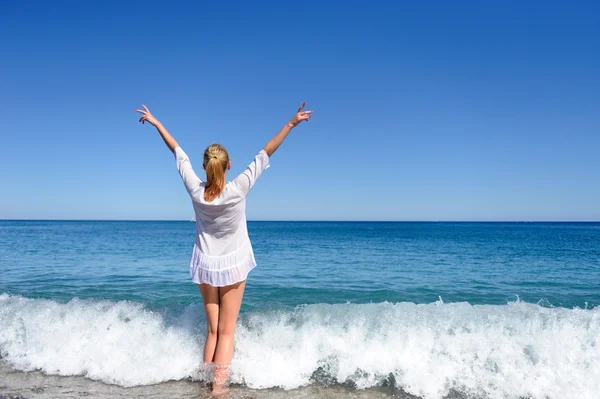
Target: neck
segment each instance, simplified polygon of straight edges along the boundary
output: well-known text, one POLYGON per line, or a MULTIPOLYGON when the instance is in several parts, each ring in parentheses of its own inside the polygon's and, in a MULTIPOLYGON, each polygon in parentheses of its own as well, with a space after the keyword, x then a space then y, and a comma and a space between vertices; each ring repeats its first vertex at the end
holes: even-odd
MULTIPOLYGON (((207 188, 208 187, 212 186, 217 185, 215 181, 207 181, 206 184, 207 188)), ((226 176, 221 182, 224 187, 226 183, 226 176)))

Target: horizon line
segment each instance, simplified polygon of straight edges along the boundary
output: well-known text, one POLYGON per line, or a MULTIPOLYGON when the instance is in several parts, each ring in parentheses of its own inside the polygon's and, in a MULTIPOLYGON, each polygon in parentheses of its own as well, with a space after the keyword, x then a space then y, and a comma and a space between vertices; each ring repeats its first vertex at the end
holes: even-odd
MULTIPOLYGON (((247 222, 292 222, 317 223, 321 222, 340 223, 346 222, 351 223, 600 223, 600 220, 347 220, 349 219, 341 220, 330 219, 318 220, 304 220, 282 219, 278 220, 260 219, 247 220, 247 222)), ((142 222, 196 222, 193 220, 187 219, 6 219, 0 218, 0 221, 5 222, 12 221, 17 222, 21 221, 28 222, 38 221, 51 222, 142 222)))

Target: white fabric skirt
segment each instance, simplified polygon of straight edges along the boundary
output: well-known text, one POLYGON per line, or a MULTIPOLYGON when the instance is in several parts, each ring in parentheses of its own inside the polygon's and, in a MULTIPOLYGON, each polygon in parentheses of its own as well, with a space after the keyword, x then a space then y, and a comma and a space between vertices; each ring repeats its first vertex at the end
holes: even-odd
POLYGON ((251 244, 249 242, 236 251, 232 253, 221 256, 209 256, 205 254, 195 244, 190 262, 190 274, 194 283, 199 284, 208 284, 214 287, 222 287, 232 285, 245 280, 248 274, 256 265, 256 263, 251 244))

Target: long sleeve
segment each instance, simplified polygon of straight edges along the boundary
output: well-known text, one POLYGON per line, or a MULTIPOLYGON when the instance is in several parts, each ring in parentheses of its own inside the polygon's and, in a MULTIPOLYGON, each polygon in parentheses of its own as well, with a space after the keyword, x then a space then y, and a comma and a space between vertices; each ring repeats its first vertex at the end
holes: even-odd
POLYGON ((240 192, 246 197, 264 170, 266 170, 269 166, 269 157, 265 150, 261 150, 247 168, 237 177, 233 181, 233 182, 240 192))
POLYGON ((177 167, 180 175, 187 190, 190 195, 200 188, 200 183, 202 182, 195 173, 190 162, 189 158, 180 146, 174 149, 174 153, 177 167))

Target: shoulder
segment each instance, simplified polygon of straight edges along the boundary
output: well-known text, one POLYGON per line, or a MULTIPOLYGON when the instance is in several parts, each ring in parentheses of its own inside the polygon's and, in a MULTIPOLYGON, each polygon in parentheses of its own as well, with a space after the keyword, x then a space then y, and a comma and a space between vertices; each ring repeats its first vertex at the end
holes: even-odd
POLYGON ((241 190, 239 186, 236 182, 236 180, 234 180, 226 183, 226 185, 223 191, 220 196, 221 196, 225 199, 230 199, 239 198, 244 199, 245 197, 242 190, 241 190))

